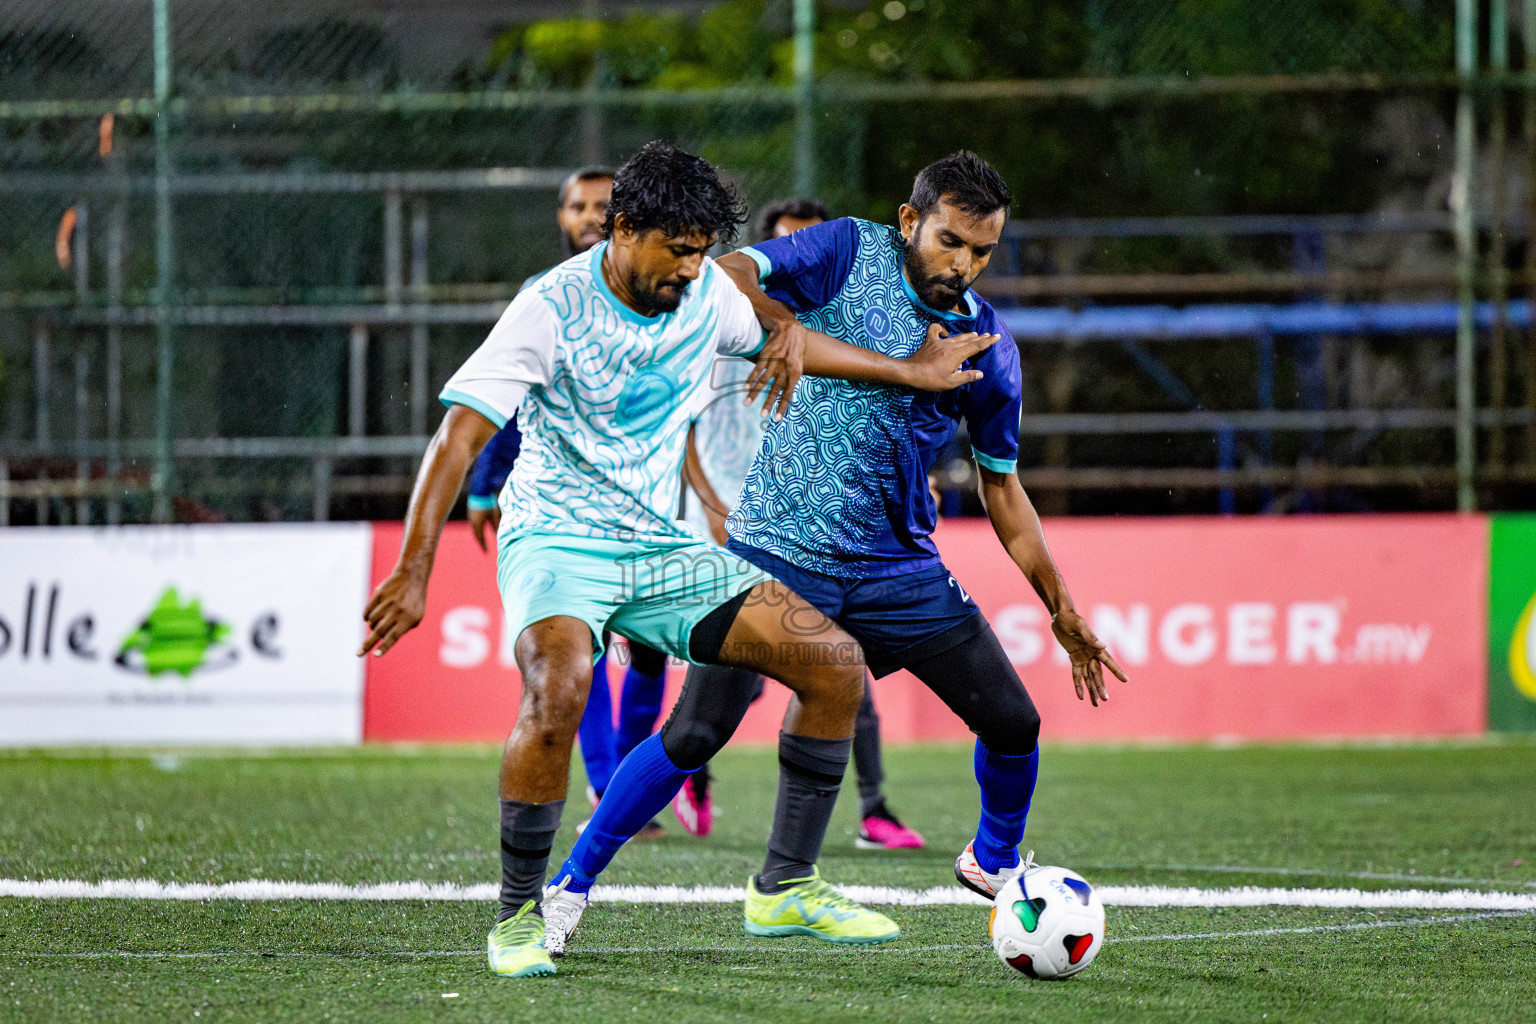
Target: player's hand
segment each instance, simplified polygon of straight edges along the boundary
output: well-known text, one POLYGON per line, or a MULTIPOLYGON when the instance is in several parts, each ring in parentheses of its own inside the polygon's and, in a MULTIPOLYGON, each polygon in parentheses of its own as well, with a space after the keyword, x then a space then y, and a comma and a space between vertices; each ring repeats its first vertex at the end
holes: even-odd
POLYGON ((947 391, 982 378, 982 371, 974 369, 965 370, 961 368, 965 361, 989 348, 999 340, 999 335, 970 333, 948 335, 940 324, 934 323, 929 328, 923 345, 914 353, 903 361, 908 371, 907 385, 916 389, 935 392, 947 391))
POLYGON ((471 507, 467 509, 467 518, 478 546, 485 552, 489 551, 485 538, 485 527, 489 524, 491 536, 494 539, 498 530, 501 516, 499 505, 494 505, 488 508, 471 507))
POLYGON ((360 658, 372 651, 377 656, 382 656, 403 636, 420 622, 424 614, 426 599, 427 575, 398 567, 377 588, 365 608, 364 617, 371 630, 357 653, 360 658))
POLYGON ((795 386, 803 374, 804 356, 809 329, 793 318, 777 322, 769 331, 768 339, 756 359, 756 364, 747 379, 746 405, 754 405, 766 388, 767 397, 763 405, 763 415, 773 414, 776 419, 782 419, 788 410, 795 386))
POLYGON ((1088 698, 1095 707, 1108 700, 1104 677, 1105 667, 1122 682, 1129 681, 1103 642, 1099 640, 1083 617, 1073 609, 1063 609, 1052 618, 1052 631, 1071 659, 1072 677, 1078 700, 1084 699, 1086 689, 1088 698))

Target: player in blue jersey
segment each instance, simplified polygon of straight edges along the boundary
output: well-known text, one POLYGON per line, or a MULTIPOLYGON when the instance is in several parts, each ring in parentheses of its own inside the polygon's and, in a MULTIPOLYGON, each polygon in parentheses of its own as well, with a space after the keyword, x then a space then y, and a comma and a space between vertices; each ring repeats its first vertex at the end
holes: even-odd
MULTIPOLYGON (((497 578, 524 683, 518 719, 503 752, 500 780, 502 878, 498 919, 486 942, 492 971, 514 977, 549 975, 586 901, 584 893, 542 884, 566 794, 571 750, 604 631, 612 630, 692 662, 747 668, 780 680, 798 695, 781 734, 780 760, 816 786, 836 791, 847 762, 863 685, 863 655, 848 635, 770 575, 700 538, 676 519, 686 435, 707 391, 709 372, 718 355, 755 359, 773 408, 788 402, 800 372, 929 390, 952 390, 981 376, 960 364, 996 341, 973 334, 934 340, 906 359, 893 359, 783 321, 766 331, 743 292, 704 254, 743 220, 740 202, 706 162, 665 144, 650 143, 616 174, 604 243, 563 263, 515 298, 479 349, 451 376, 440 397, 449 408, 422 460, 396 566, 364 608, 369 631, 358 653, 381 655, 421 620, 436 544, 469 465, 496 430, 517 414, 524 443, 502 496, 497 578)), ((628 782, 615 779, 602 803, 611 830, 588 827, 580 839, 589 849, 615 848, 658 812, 702 761, 677 760, 698 745, 697 733, 670 723, 627 756, 628 782), (641 793, 665 789, 663 802, 646 810, 641 793)), ((852 944, 889 941, 900 933, 891 920, 848 899, 816 877, 792 885, 774 913, 781 926, 852 944)))
MULTIPOLYGON (((731 551, 787 583, 858 641, 876 678, 905 667, 931 688, 976 734, 974 766, 983 805, 976 835, 956 860, 956 880, 990 899, 1020 868, 1019 845, 1037 776, 1040 716, 982 612, 943 564, 931 538, 937 516, 927 481, 932 460, 964 419, 968 421, 985 507, 1003 546, 1050 611, 1054 634, 1070 656, 1074 686, 1096 706, 1106 698, 1104 670, 1126 677, 1076 609, 1046 547, 1040 523, 1016 476, 1021 386, 1018 350, 988 305, 969 289, 998 244, 1010 204, 1009 190, 998 174, 976 155, 960 151, 920 172, 896 228, 844 217, 721 258, 764 322, 794 323, 897 358, 946 333, 973 332, 1002 339, 967 363, 983 377, 946 394, 809 377, 800 381, 787 417, 769 426, 728 523, 731 551)), ((794 765, 783 764, 778 802, 763 869, 748 885, 747 931, 759 935, 753 911, 786 885, 815 874, 814 859, 797 837, 829 816, 835 787, 806 798, 794 765)), ((683 759, 706 759, 735 731, 752 694, 726 670, 693 673, 667 727, 696 738, 683 759)), ((569 886, 590 886, 609 854, 581 840, 556 877, 569 886)), ((588 832, 613 833, 607 804, 595 816, 588 832)))
MULTIPOLYGON (((700 415, 695 428, 695 458, 684 464, 695 494, 685 496, 685 520, 703 535, 727 544, 725 517, 740 497, 741 487, 766 430, 767 422, 739 399, 752 365, 737 361, 722 361, 711 378, 718 395, 700 415)), ((922 849, 924 838, 897 818, 885 799, 880 722, 868 684, 858 715, 853 750, 860 804, 860 824, 855 846, 861 849, 922 849)), ((829 220, 828 211, 818 199, 800 198, 773 203, 760 213, 760 238, 768 241, 829 220)), ((679 820, 691 835, 707 835, 712 827, 711 772, 708 763, 687 779, 672 805, 679 820)), ((761 676, 739 682, 758 693, 764 688, 761 676)), ((714 671, 694 665, 689 672, 714 671)))
MULTIPOLYGON (((633 747, 652 733, 659 715, 665 686, 666 655, 634 640, 626 643, 629 658, 621 688, 617 724, 609 686, 606 649, 592 671, 598 685, 592 687, 578 733, 579 746, 588 777, 587 800, 595 808, 619 763, 633 747)), ((603 227, 612 190, 613 170, 592 165, 572 172, 560 185, 556 218, 562 252, 566 258, 584 253, 603 240, 603 227)), ((500 523, 499 497, 514 465, 521 446, 521 435, 514 416, 486 445, 475 462, 468 486, 467 517, 477 543, 487 551, 486 528, 494 535, 500 523)), ((658 838, 666 833, 659 820, 652 819, 636 838, 658 838)), ((541 271, 525 279, 519 291, 532 286, 549 271, 541 271)))

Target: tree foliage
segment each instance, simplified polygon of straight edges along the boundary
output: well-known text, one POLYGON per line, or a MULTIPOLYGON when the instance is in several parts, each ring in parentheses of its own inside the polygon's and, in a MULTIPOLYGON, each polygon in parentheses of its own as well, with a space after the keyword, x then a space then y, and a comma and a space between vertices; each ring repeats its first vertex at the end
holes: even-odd
MULTIPOLYGON (((1372 100, 1355 97, 1276 97, 1102 103, 918 102, 875 106, 824 101, 819 108, 817 146, 824 191, 847 210, 886 216, 924 162, 961 146, 977 148, 1001 167, 1014 185, 1021 212, 1086 214, 1338 210, 1370 205, 1374 194, 1367 143, 1372 100)), ((838 84, 863 82, 944 83, 1086 76, 1180 76, 1299 74, 1327 72, 1422 73, 1447 70, 1452 60, 1452 0, 1290 0, 1286 4, 1224 0, 871 0, 859 6, 818 5, 816 77, 832 97, 838 84)), ((724 0, 698 15, 631 13, 613 21, 558 20, 513 27, 495 42, 480 78, 529 87, 579 88, 588 85, 678 90, 792 83, 792 0, 724 0)), ((762 161, 786 188, 791 136, 782 118, 714 118, 702 122, 690 140, 717 156, 762 161)), ((656 125, 691 134, 675 118, 656 125)))

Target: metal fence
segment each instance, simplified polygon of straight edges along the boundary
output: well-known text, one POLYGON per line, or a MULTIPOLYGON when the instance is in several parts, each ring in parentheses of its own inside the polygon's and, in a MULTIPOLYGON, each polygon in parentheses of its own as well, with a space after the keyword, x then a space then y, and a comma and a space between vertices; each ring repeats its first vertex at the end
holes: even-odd
MULTIPOLYGON (((1058 512, 1460 507, 1527 502, 1536 478, 1536 348, 1523 295, 1536 270, 1536 247, 1525 246, 1536 121, 1536 77, 1512 71, 1507 5, 1457 2, 1456 17, 1364 23, 1355 35, 1330 33, 1324 68, 1185 74, 1201 5, 1079 3, 1098 40, 1074 76, 973 81, 895 80, 822 63, 850 35, 878 39, 920 2, 851 9, 766 3, 760 22, 790 52, 788 80, 633 86, 624 62, 669 59, 641 21, 624 22, 583 82, 496 62, 500 41, 537 18, 578 36, 603 12, 594 5, 485 3, 454 10, 399 0, 338 0, 243 7, 222 0, 60 1, 9 6, 0 24, 0 523, 397 516, 437 413, 432 396, 528 275, 554 261, 553 192, 568 167, 620 158, 658 135, 695 147, 728 169, 754 202, 816 190, 840 211, 887 216, 902 177, 934 155, 893 146, 903 127, 952 122, 956 146, 1028 131, 1067 144, 1055 182, 1106 176, 1103 203, 1075 192, 1071 208, 1026 188, 999 263, 981 282, 1022 344, 1027 374, 1024 479, 1044 509, 1058 512), (1194 178, 1187 196, 1141 198, 1123 183, 1160 138, 1235 144, 1243 125, 1295 107, 1336 137, 1406 124, 1405 137, 1335 157, 1341 183, 1382 155, 1420 151, 1410 196, 1383 186, 1349 193, 1328 210, 1210 213, 1194 178)), ((1276 13, 1277 53, 1306 41, 1276 13)), ((941 483, 964 490, 967 468, 951 460, 941 483)), ((1536 38, 1536 3, 1517 9, 1526 38, 1536 38)))

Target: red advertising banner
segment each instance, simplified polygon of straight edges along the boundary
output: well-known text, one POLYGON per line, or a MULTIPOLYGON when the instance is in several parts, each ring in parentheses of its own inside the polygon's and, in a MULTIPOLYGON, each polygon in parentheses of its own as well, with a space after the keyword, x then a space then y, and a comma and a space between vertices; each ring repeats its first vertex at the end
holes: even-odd
MULTIPOLYGON (((1046 614, 983 520, 949 521, 937 537, 951 571, 987 614, 1041 711, 1048 739, 1270 739, 1345 736, 1416 736, 1482 732, 1485 723, 1488 524, 1484 517, 1430 515, 1288 518, 1072 519, 1047 522, 1046 536, 1079 605, 1132 678, 1130 685, 1112 684, 1110 703, 1097 709, 1075 699, 1064 656, 1052 639, 1046 614)), ((375 740, 501 740, 513 723, 520 683, 502 622, 492 557, 479 551, 464 524, 452 524, 443 536, 423 624, 383 659, 370 659, 365 704, 365 738, 375 740)), ((902 672, 875 683, 875 696, 888 742, 966 738, 965 727, 916 680, 902 672)), ((767 742, 775 738, 788 691, 772 685, 738 732, 737 742, 767 742)), ((398 523, 376 526, 372 573, 376 584, 393 565, 401 532, 398 523)), ((682 676, 674 667, 668 703, 682 676)))
MULTIPOLYGON (((480 551, 466 522, 453 522, 445 527, 428 591, 428 601, 423 621, 382 658, 369 657, 364 703, 364 739, 379 741, 434 741, 505 740, 515 720, 522 683, 512 655, 514 638, 503 638, 500 597, 495 582, 495 555, 480 551)), ((399 554, 403 523, 375 523, 372 559, 372 587, 376 587, 392 569, 399 554)))
POLYGON ((1278 739, 1306 737, 1477 733, 1484 729, 1486 658, 1480 632, 1487 615, 1488 523, 1484 517, 1433 515, 1266 518, 1084 519, 1048 522, 1046 537, 1079 606, 1131 678, 1130 685, 1112 684, 1109 704, 1096 709, 1074 696, 1064 657, 1051 637, 1047 617, 983 521, 946 524, 940 543, 950 569, 983 607, 1042 712, 1045 736, 1056 738, 1278 739))

